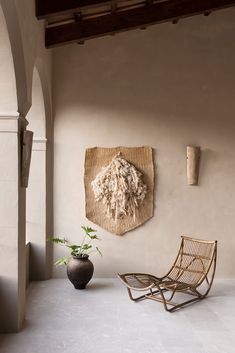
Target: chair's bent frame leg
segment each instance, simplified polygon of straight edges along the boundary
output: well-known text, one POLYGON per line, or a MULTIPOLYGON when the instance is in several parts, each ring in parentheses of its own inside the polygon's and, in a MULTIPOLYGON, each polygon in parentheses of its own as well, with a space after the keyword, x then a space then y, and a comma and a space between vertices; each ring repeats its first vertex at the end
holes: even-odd
MULTIPOLYGON (((199 292, 196 288, 191 288, 189 293, 188 291, 187 294, 192 296, 193 295, 197 297, 178 304, 173 302, 172 301, 172 300, 174 296, 177 292, 176 288, 172 290, 172 293, 169 299, 165 299, 164 293, 169 291, 171 290, 165 288, 161 288, 158 284, 155 284, 154 288, 158 288, 154 291, 153 288, 149 288, 149 292, 143 295, 136 297, 134 297, 130 288, 128 286, 127 289, 129 297, 132 301, 136 302, 147 299, 151 299, 153 300, 162 302, 164 306, 165 310, 171 313, 178 309, 191 303, 199 301, 205 298, 209 292, 212 283, 210 285, 208 289, 204 295, 199 292), (172 306, 172 308, 168 308, 168 305, 172 306)), ((214 281, 213 280, 212 278, 211 282, 214 281)), ((182 292, 186 293, 185 291, 182 292)))
MULTIPOLYGON (((157 283, 156 286, 159 292, 161 298, 160 301, 162 301, 163 304, 166 311, 169 311, 167 304, 166 298, 165 297, 163 293, 164 291, 168 291, 167 289, 165 290, 160 288, 160 287, 157 283)), ((154 296, 148 298, 151 299, 155 300, 157 298, 154 298, 154 296)))
MULTIPOLYGON (((166 288, 163 288, 163 289, 157 284, 155 284, 155 287, 158 289, 154 291, 151 289, 150 290, 150 294, 146 295, 145 294, 146 299, 149 299, 162 302, 166 311, 169 311, 167 304, 171 305, 175 305, 166 299, 163 293, 170 291, 166 288)), ((174 294, 170 297, 172 298, 174 295, 174 294)))
POLYGON ((150 289, 150 292, 146 294, 136 297, 133 297, 133 295, 131 290, 128 286, 127 288, 128 294, 130 299, 135 302, 137 302, 148 298, 149 296, 159 293, 159 290, 158 290, 152 291, 154 290, 150 289))
POLYGON ((194 290, 192 290, 192 294, 188 292, 187 294, 196 296, 197 297, 184 302, 178 304, 173 302, 172 300, 174 296, 178 291, 177 292, 176 288, 172 290, 172 293, 169 299, 166 299, 163 292, 170 291, 169 289, 161 288, 157 285, 155 286, 159 289, 158 290, 154 292, 156 293, 152 292, 152 295, 149 295, 145 297, 159 302, 162 302, 166 311, 171 312, 172 312, 190 303, 192 303, 200 300, 204 298, 198 291, 194 290), (160 294, 160 297, 155 295, 153 294, 160 294), (172 308, 168 308, 169 305, 173 307, 172 308))
POLYGON ((195 293, 196 296, 197 294, 197 298, 192 299, 186 302, 184 302, 180 304, 178 304, 171 302, 176 292, 176 289, 173 290, 169 300, 165 299, 164 292, 168 292, 170 290, 163 288, 162 290, 158 284, 154 284, 157 289, 158 290, 153 290, 153 288, 149 288, 149 293, 136 297, 134 297, 130 288, 128 286, 127 289, 129 297, 132 301, 136 302, 147 299, 151 299, 153 300, 162 302, 166 311, 171 312, 191 302, 200 300, 199 295, 199 293, 195 293), (172 308, 168 309, 168 305, 170 305, 174 307, 172 308), (159 297, 155 296, 158 295, 159 297))
POLYGON ((132 294, 131 289, 127 287, 127 289, 129 297, 131 300, 136 302, 147 298, 146 297, 145 295, 140 295, 142 296, 136 297, 134 298, 132 294))

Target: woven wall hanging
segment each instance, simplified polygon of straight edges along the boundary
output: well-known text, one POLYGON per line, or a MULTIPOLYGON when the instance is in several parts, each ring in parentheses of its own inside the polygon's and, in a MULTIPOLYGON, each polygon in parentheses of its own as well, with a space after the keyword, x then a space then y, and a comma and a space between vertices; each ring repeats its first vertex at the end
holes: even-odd
POLYGON ((105 148, 94 147, 86 150, 85 165, 85 176, 84 181, 85 185, 86 207, 86 216, 89 220, 112 233, 120 235, 141 225, 153 216, 153 202, 154 172, 152 152, 152 148, 148 147, 126 148, 127 147, 105 148))

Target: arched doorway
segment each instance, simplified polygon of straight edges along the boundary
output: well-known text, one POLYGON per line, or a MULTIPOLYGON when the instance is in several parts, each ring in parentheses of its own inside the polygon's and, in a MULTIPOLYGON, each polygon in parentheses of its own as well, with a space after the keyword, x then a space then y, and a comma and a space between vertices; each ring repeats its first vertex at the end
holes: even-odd
POLYGON ((34 132, 30 171, 29 184, 26 194, 26 242, 30 242, 29 261, 29 280, 42 280, 47 278, 46 247, 46 174, 46 153, 47 149, 46 128, 46 124, 45 107, 41 81, 37 68, 35 67, 33 72, 32 85, 32 106, 27 115, 27 119, 29 123, 28 129, 34 132))

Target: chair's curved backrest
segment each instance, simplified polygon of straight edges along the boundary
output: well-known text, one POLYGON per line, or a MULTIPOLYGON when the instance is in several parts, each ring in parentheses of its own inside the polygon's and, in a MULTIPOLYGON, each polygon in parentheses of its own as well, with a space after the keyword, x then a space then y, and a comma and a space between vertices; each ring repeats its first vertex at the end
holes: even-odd
POLYGON ((170 280, 182 282, 196 287, 200 285, 204 280, 207 276, 210 270, 211 266, 214 260, 214 271, 215 267, 217 248, 217 241, 209 241, 196 239, 188 237, 182 236, 182 239, 178 255, 175 262, 172 267, 167 276, 170 280))

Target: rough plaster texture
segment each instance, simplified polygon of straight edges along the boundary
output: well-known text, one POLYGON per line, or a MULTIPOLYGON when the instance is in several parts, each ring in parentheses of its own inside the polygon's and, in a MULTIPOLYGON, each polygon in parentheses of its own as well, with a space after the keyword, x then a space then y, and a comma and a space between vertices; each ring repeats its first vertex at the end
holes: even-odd
MULTIPOLYGON (((141 227, 120 238, 96 227, 103 242, 99 244, 104 256, 93 255, 96 276, 112 277, 117 272, 139 271, 163 274, 169 267, 177 252, 181 234, 219 241, 217 276, 235 277, 234 247, 235 211, 235 158, 234 154, 235 144, 234 134, 235 124, 235 40, 234 8, 212 14, 208 17, 198 16, 180 21, 177 25, 163 24, 149 28, 145 31, 138 30, 87 42, 84 46, 72 45, 56 49, 54 55, 55 160, 54 189, 55 224, 54 235, 67 237, 75 243, 81 233, 79 225, 90 224, 85 217, 85 205, 83 181, 85 148, 96 146, 136 146, 149 145, 154 148, 156 173, 155 196, 155 216, 141 227), (201 146, 202 154, 199 186, 188 186, 186 176, 186 147, 189 143, 201 146)), ((55 276, 64 276, 65 270, 55 269, 55 276)), ((63 253, 60 248, 55 248, 55 259, 63 253)))

